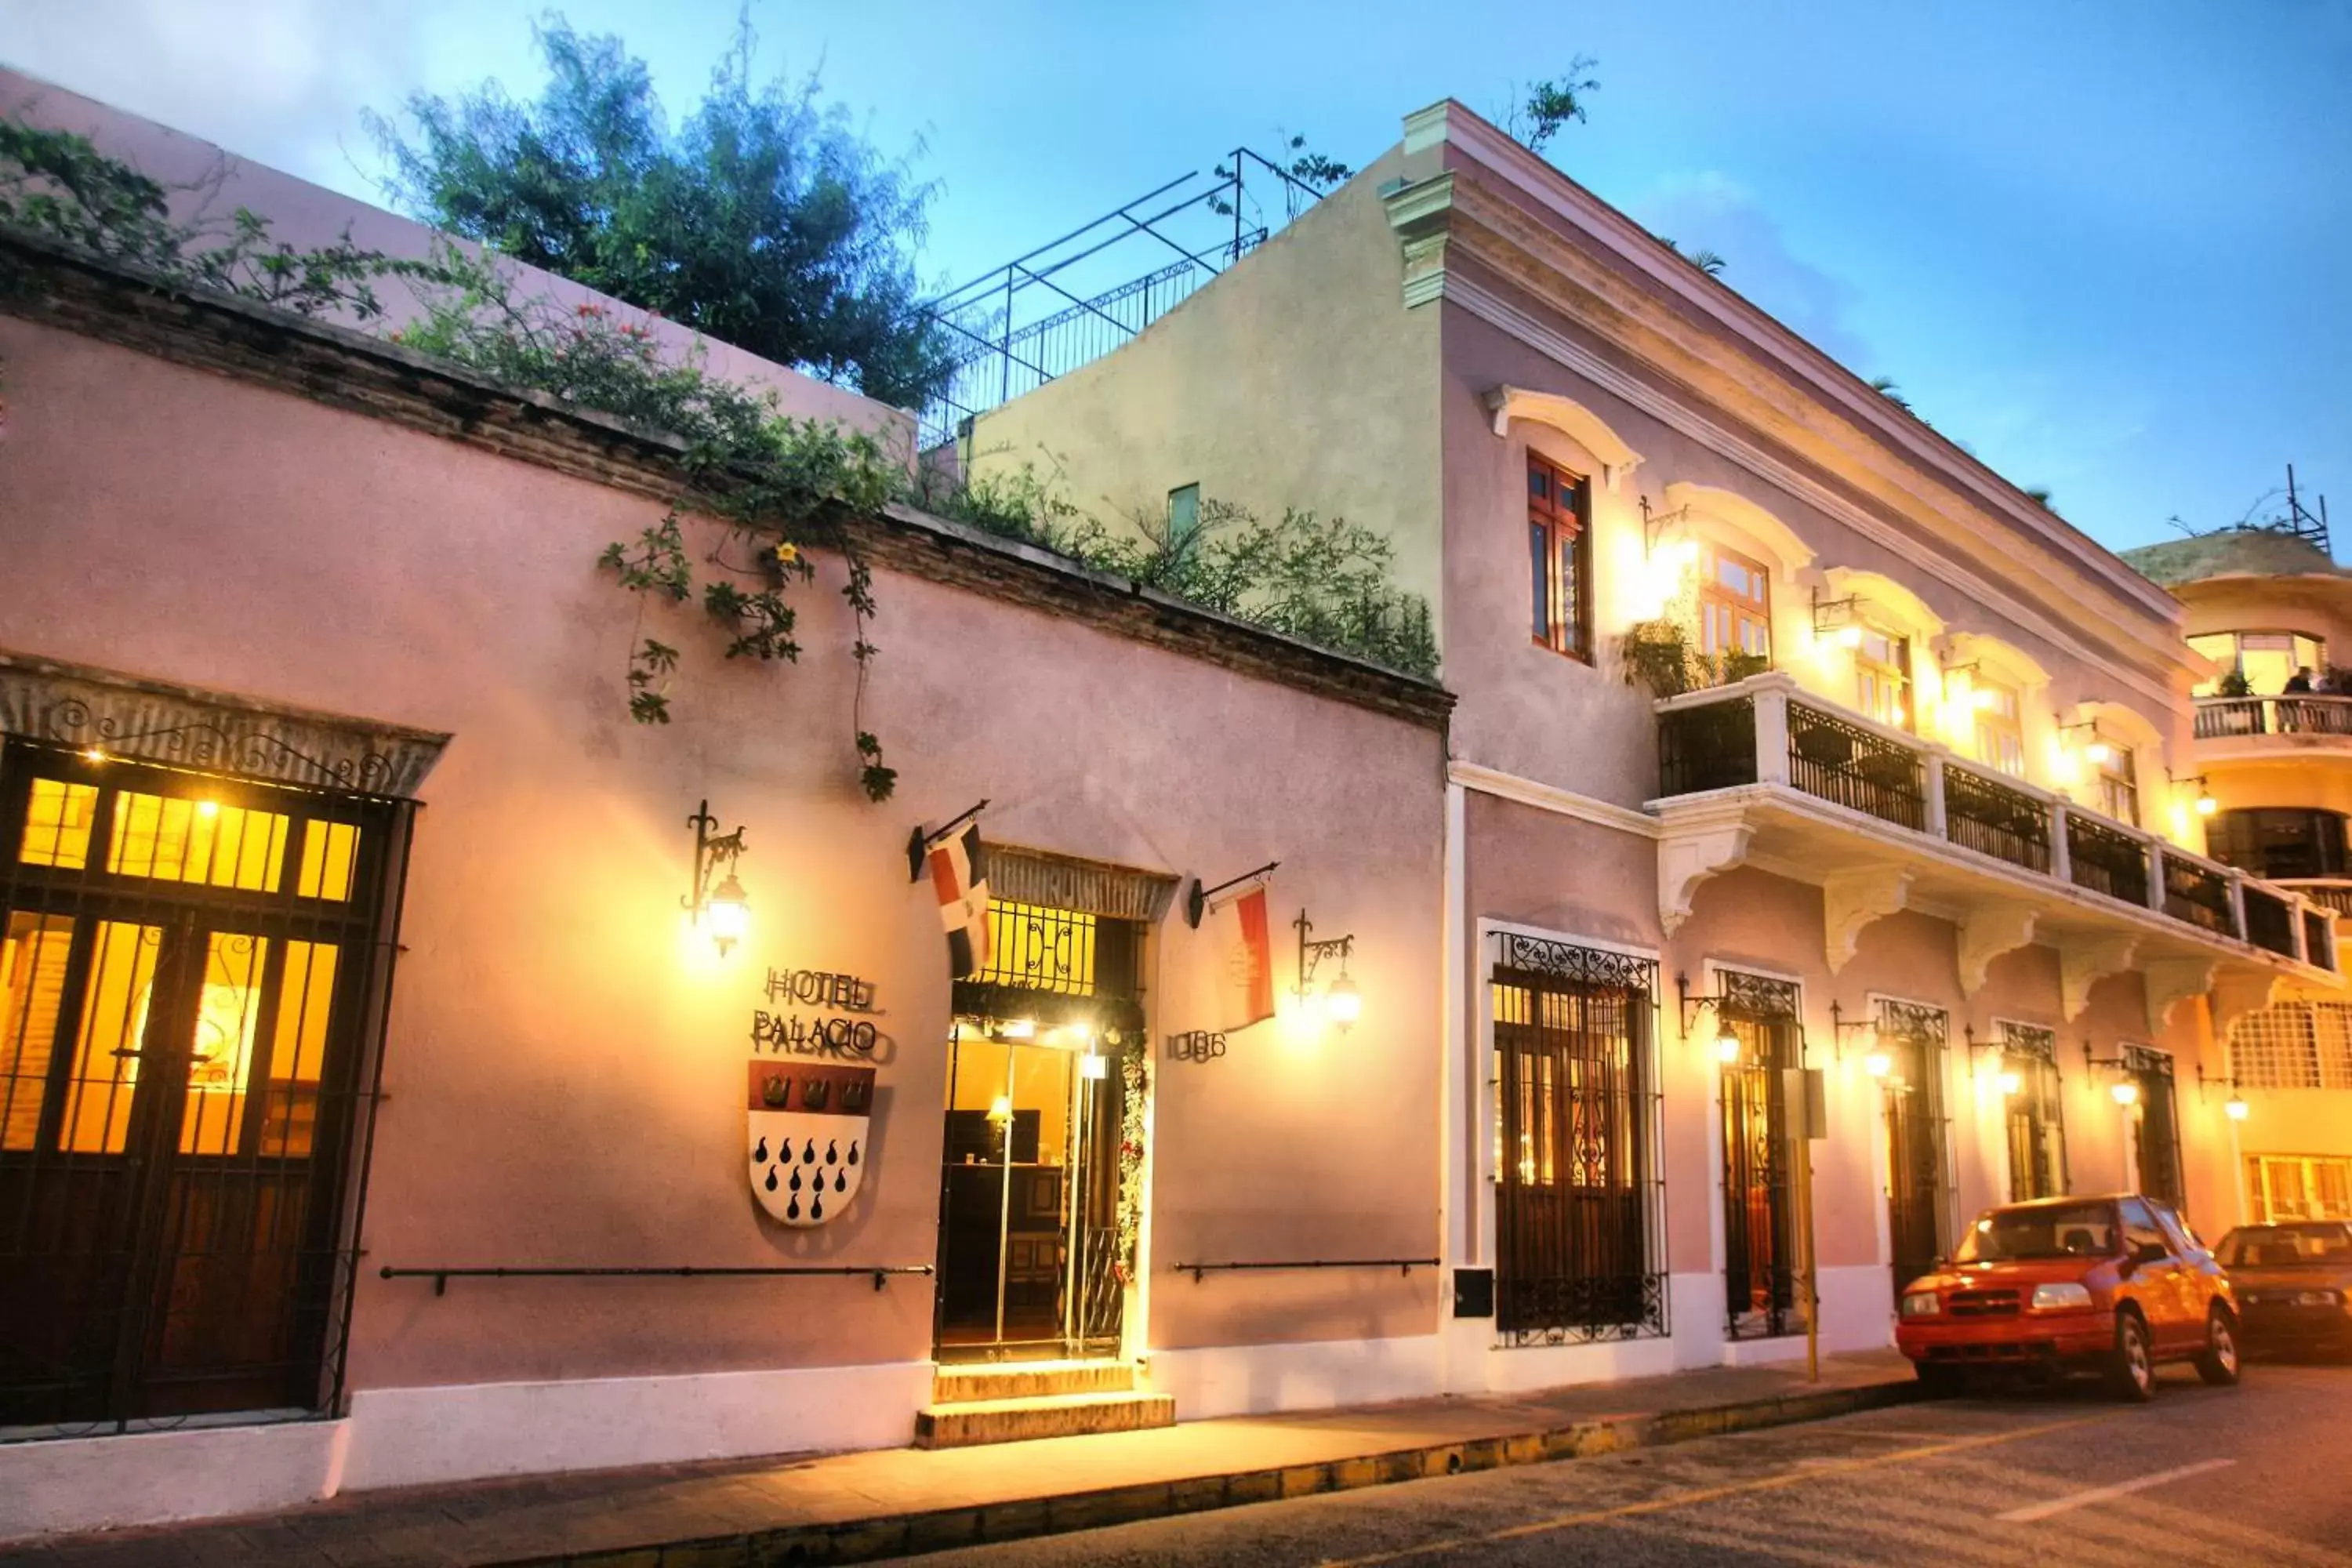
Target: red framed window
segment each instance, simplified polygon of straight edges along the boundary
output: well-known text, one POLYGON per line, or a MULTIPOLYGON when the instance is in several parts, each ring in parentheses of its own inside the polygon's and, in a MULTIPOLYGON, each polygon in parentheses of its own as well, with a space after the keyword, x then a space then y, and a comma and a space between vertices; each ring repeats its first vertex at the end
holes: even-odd
POLYGON ((1589 485, 1586 479, 1530 453, 1528 462, 1532 639, 1536 644, 1589 663, 1591 658, 1590 600, 1591 559, 1589 485))

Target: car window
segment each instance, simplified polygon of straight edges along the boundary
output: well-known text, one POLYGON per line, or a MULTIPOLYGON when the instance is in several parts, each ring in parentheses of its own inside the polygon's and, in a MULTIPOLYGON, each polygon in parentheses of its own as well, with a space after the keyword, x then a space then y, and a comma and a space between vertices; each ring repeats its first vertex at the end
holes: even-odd
POLYGON ((2015 1259, 2109 1256, 2116 1250, 2116 1212, 2105 1203, 2083 1203, 1988 1210, 1972 1224, 1954 1252, 1960 1262, 1991 1262, 2015 1259))
POLYGON ((2169 1252, 2174 1247, 2158 1226, 2147 1207, 2137 1199, 2125 1199, 2120 1205, 2126 1243, 2128 1249, 2135 1250, 2152 1244, 2169 1252))
POLYGON ((2317 1263, 2352 1264, 2352 1227, 2339 1223, 2309 1222, 2239 1227, 2225 1236, 2216 1252, 2226 1268, 2279 1267, 2317 1263))
POLYGON ((2150 1202, 2148 1205, 2175 1251, 2184 1256, 2193 1256, 2210 1251, 2178 1211, 2164 1204, 2150 1202))

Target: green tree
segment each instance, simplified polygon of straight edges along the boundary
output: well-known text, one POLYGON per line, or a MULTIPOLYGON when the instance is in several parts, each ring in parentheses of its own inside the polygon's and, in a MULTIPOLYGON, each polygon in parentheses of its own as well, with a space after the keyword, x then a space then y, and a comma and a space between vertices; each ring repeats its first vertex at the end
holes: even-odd
POLYGON ((944 330, 919 308, 913 255, 922 237, 930 187, 880 155, 851 128, 845 109, 821 100, 817 77, 753 83, 753 35, 745 18, 698 110, 673 130, 644 66, 616 37, 583 37, 553 13, 533 29, 550 77, 536 102, 517 103, 494 81, 452 99, 417 93, 403 108, 405 127, 380 115, 369 121, 391 163, 394 199, 421 219, 685 324, 704 334, 901 405, 919 405, 943 383, 950 363, 944 330))
POLYGON ((1596 58, 1580 54, 1570 60, 1564 75, 1534 82, 1521 94, 1515 83, 1510 99, 1497 117, 1497 125, 1507 134, 1538 154, 1567 124, 1588 121, 1585 99, 1601 86, 1592 72, 1598 65, 1596 58))

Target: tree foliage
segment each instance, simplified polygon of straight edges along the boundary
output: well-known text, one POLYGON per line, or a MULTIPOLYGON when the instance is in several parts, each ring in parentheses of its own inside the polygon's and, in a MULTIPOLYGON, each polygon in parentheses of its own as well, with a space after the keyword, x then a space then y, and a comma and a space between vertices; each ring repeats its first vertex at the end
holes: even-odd
POLYGON ((1534 81, 1523 92, 1514 83, 1510 100, 1496 119, 1501 130, 1538 155, 1569 123, 1588 121, 1585 99, 1601 86, 1593 73, 1598 64, 1597 58, 1580 54, 1572 58, 1562 75, 1534 81))
POLYGON ((534 29, 549 79, 535 102, 516 102, 495 81, 454 98, 415 94, 403 110, 409 131, 379 115, 370 122, 392 163, 394 198, 422 219, 763 356, 852 386, 887 404, 919 405, 944 383, 950 363, 943 330, 918 307, 913 252, 922 237, 930 188, 880 155, 852 128, 845 108, 823 100, 817 77, 753 82, 754 37, 745 20, 697 110, 672 129, 645 67, 616 37, 583 37, 555 14, 534 29))

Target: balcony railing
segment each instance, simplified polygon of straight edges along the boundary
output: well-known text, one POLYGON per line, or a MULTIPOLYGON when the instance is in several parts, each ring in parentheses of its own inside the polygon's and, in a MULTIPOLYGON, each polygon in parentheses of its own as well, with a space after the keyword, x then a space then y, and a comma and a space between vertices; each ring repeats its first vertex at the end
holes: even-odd
POLYGON ((2336 968, 2333 914, 2352 915, 2352 881, 2319 889, 2264 882, 2107 818, 2049 792, 1952 759, 1947 749, 1856 715, 1832 712, 1799 696, 1790 677, 1773 672, 1723 688, 1671 697, 1658 703, 1661 794, 1669 798, 1759 784, 1786 788, 1840 808, 1949 844, 1961 850, 2322 968, 2336 968))
POLYGON ((1943 773, 1948 839, 1955 844, 2035 871, 2048 872, 2051 866, 2051 812, 2040 799, 1973 770, 1948 764, 1943 773))
POLYGON ((2065 816, 2071 879, 2075 885, 2145 908, 2149 902, 2149 867, 2147 852, 2142 841, 2119 829, 2102 823, 2087 814, 2070 812, 2065 816))
POLYGON ((2291 695, 2200 698, 2197 702, 2194 733, 2198 739, 2220 739, 2269 735, 2314 734, 2352 737, 2352 695, 2298 694, 2291 695))
POLYGON ((2341 917, 2352 917, 2352 879, 2311 879, 2280 878, 2272 879, 2279 886, 2288 889, 2300 895, 2308 902, 2341 917))

